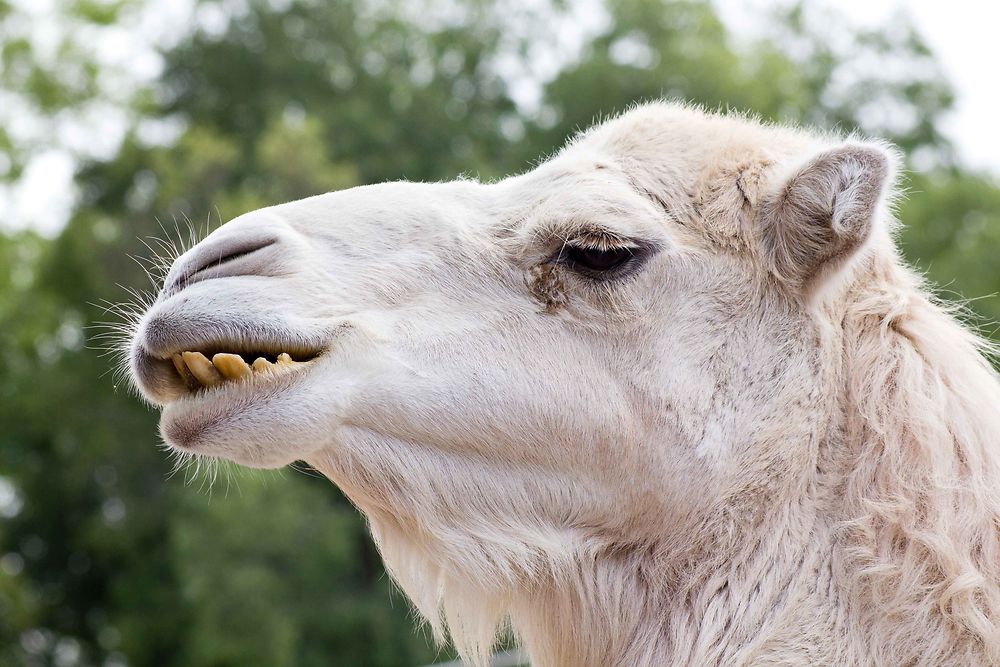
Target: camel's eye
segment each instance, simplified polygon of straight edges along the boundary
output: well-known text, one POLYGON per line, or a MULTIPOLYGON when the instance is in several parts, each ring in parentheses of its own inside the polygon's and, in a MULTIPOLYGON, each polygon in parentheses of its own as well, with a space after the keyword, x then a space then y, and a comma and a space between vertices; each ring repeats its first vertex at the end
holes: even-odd
POLYGON ((567 244, 560 251, 558 261, 577 272, 593 278, 608 278, 621 275, 635 265, 642 254, 642 248, 617 245, 610 245, 604 244, 597 246, 567 244))

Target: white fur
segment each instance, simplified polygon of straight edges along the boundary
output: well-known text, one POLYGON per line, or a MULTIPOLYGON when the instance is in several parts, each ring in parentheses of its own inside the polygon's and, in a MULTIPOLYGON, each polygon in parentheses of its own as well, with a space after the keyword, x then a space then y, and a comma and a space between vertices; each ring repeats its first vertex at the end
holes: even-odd
POLYGON ((280 327, 288 341, 322 339, 327 349, 310 370, 260 395, 249 390, 214 390, 207 396, 163 401, 166 439, 186 424, 204 425, 179 448, 255 466, 279 466, 303 458, 342 488, 367 516, 388 568, 441 638, 447 631, 464 657, 483 665, 498 631, 509 623, 538 666, 789 665, 1000 665, 1000 547, 999 386, 978 339, 927 297, 918 280, 901 264, 890 235, 893 155, 885 145, 851 140, 891 166, 876 177, 854 163, 836 163, 805 193, 813 206, 831 206, 832 221, 853 214, 865 228, 832 259, 782 273, 796 253, 774 254, 800 236, 772 224, 785 202, 796 174, 842 141, 675 105, 651 103, 593 128, 532 172, 493 183, 385 184, 332 193, 248 214, 210 234, 201 247, 265 231, 276 236, 281 253, 256 274, 201 281, 159 299, 138 323, 136 350, 176 329, 180 348, 203 336, 235 335, 232 322, 280 327), (600 284, 548 261, 563 245, 595 231, 646 242, 658 249, 634 275, 600 284))

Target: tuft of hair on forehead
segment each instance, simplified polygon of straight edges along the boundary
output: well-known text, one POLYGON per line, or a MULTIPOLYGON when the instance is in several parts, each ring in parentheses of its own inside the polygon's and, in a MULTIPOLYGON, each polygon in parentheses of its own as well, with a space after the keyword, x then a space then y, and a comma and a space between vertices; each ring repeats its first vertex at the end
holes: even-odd
POLYGON ((742 151, 747 152, 765 148, 780 154, 794 154, 803 150, 808 146, 827 141, 826 137, 797 128, 787 127, 762 121, 759 116, 740 112, 710 112, 699 106, 680 102, 659 101, 638 105, 582 132, 573 139, 564 150, 571 151, 586 148, 614 157, 623 157, 656 163, 672 159, 689 159, 742 151))

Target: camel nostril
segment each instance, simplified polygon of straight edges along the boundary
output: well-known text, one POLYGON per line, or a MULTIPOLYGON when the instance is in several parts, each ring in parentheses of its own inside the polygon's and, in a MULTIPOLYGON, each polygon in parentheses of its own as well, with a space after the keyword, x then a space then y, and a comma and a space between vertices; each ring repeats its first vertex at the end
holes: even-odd
POLYGON ((278 240, 272 236, 223 237, 213 242, 208 240, 196 246, 184 260, 175 265, 163 288, 168 292, 178 290, 189 284, 210 278, 253 274, 262 264, 264 257, 259 252, 276 244, 278 240))
POLYGON ((203 271, 209 269, 221 268, 224 265, 230 263, 247 256, 272 244, 272 241, 267 244, 245 249, 237 249, 233 250, 213 261, 210 257, 204 265, 193 269, 189 275, 190 278, 203 271))

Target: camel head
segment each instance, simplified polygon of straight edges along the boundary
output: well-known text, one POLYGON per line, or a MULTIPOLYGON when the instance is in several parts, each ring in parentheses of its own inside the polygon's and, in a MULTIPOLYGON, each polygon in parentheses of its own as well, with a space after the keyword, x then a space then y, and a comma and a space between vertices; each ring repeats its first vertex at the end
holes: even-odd
POLYGON ((891 251, 885 207, 896 158, 883 144, 808 134, 669 104, 650 104, 596 126, 530 172, 495 182, 387 183, 325 194, 248 213, 222 226, 175 260, 157 299, 136 324, 130 348, 130 369, 141 394, 162 409, 161 436, 176 451, 266 468, 304 460, 330 478, 366 513, 391 571, 431 621, 443 612, 454 633, 492 633, 495 616, 511 614, 588 559, 650 551, 674 573, 696 566, 707 541, 720 553, 816 469, 819 444, 836 422, 836 334, 830 325, 856 272, 872 254, 891 251))

